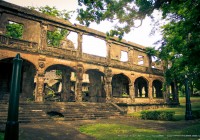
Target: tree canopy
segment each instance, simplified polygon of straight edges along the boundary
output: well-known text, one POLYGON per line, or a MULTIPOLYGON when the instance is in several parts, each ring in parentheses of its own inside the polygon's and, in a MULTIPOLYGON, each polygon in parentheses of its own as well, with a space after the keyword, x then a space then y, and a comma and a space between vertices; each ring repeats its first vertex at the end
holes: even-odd
POLYGON ((164 61, 166 81, 170 83, 174 79, 178 80, 179 82, 183 84, 185 75, 186 75, 193 81, 196 88, 200 89, 200 65, 199 61, 200 57, 200 12, 199 13, 200 5, 200 0, 78 0, 80 8, 78 10, 78 15, 77 19, 81 22, 79 23, 89 26, 91 22, 99 23, 105 20, 115 23, 114 29, 113 27, 107 35, 110 36, 117 36, 122 39, 124 33, 128 33, 137 26, 135 24, 136 19, 142 21, 147 16, 151 16, 155 9, 162 11, 162 18, 169 22, 161 28, 163 36, 162 40, 160 40, 161 45, 158 51, 160 53, 156 53, 151 49, 147 49, 147 53, 151 55, 155 54, 164 61))

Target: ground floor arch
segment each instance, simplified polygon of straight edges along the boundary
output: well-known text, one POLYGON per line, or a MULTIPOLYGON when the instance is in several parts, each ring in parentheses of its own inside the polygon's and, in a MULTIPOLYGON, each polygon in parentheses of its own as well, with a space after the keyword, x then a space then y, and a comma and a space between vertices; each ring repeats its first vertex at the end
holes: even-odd
MULTIPOLYGON (((83 92, 84 96, 83 94, 83 101, 98 102, 105 102, 106 100, 106 94, 104 86, 105 85, 105 81, 104 77, 105 77, 104 73, 101 72, 97 70, 91 69, 90 69, 85 72, 88 76, 88 92, 83 92)), ((87 83, 82 83, 85 84, 87 83)))
MULTIPOLYGON (((36 69, 34 65, 30 62, 24 59, 23 58, 21 74, 20 92, 20 98, 26 100, 34 100, 35 88, 34 78, 36 74, 36 69)), ((0 96, 4 96, 4 94, 9 94, 10 92, 10 88, 12 72, 13 64, 13 58, 7 58, 0 60, 0 68, 1 66, 0 73, 0 96)))
POLYGON ((153 83, 153 93, 152 93, 154 98, 163 98, 163 94, 162 87, 163 86, 161 81, 159 80, 154 80, 153 83))
POLYGON ((72 102, 70 101, 75 101, 75 93, 74 89, 75 85, 75 74, 74 76, 75 71, 74 69, 68 66, 57 64, 59 65, 52 65, 48 67, 45 71, 44 82, 44 91, 45 97, 43 98, 47 101, 67 101, 72 102))
POLYGON ((143 77, 140 77, 136 79, 134 83, 135 95, 135 97, 143 98, 148 97, 148 84, 147 80, 143 77))
POLYGON ((117 74, 113 76, 112 79, 112 83, 111 81, 112 87, 112 96, 115 97, 126 97, 124 96, 128 97, 130 93, 129 90, 129 85, 130 81, 128 77, 123 74, 117 74))

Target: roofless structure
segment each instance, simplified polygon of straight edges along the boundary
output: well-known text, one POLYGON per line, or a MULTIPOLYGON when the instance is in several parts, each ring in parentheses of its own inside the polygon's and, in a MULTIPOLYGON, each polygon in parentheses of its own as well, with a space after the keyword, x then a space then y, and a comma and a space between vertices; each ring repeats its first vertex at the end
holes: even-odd
MULTIPOLYGON (((26 8, 2 1, 0 1, 0 97, 9 93, 10 87, 10 82, 12 70, 12 60, 19 52, 23 60, 23 64, 21 90, 20 98, 30 98, 34 97, 34 102, 42 102, 46 101, 46 86, 49 86, 49 83, 59 83, 54 89, 59 87, 58 93, 61 101, 70 102, 68 101, 83 102, 107 102, 120 103, 132 105, 140 104, 155 105, 161 105, 167 103, 169 103, 170 93, 165 94, 162 90, 164 80, 163 75, 162 66, 152 66, 150 59, 145 52, 145 47, 125 40, 118 41, 118 38, 113 38, 107 39, 105 34, 96 30, 79 25, 75 25, 65 20, 46 15, 26 8), (56 46, 52 46, 48 37, 49 33, 56 31, 66 30, 68 32, 67 36, 56 46), (21 26, 22 30, 22 35, 18 38, 13 38, 8 35, 8 24, 15 24, 21 26), (100 47, 105 49, 105 56, 99 56, 85 53, 83 47, 89 45, 94 49, 100 47), (61 75, 53 76, 47 72, 53 73, 52 71, 56 72, 61 71, 61 75), (51 79, 59 81, 57 82, 46 82, 53 80, 51 79)), ((175 93, 171 95, 176 103, 177 102, 175 93)), ((173 83, 171 87, 173 92, 173 83)))

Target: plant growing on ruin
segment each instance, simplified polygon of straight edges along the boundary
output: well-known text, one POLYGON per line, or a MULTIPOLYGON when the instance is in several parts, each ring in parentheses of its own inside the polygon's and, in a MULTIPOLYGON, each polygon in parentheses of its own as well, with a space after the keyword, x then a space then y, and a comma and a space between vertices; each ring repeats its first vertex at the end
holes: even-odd
POLYGON ((13 22, 9 22, 6 26, 6 36, 11 37, 17 39, 21 39, 23 34, 23 26, 24 25, 13 22))
POLYGON ((60 47, 61 43, 61 41, 65 39, 68 32, 67 30, 63 29, 57 29, 54 31, 48 31, 47 34, 47 42, 48 46, 59 47, 60 47))
POLYGON ((122 97, 129 97, 128 93, 123 90, 122 93, 122 97))
MULTIPOLYGON (((56 7, 45 6, 43 7, 27 7, 33 10, 35 10, 44 14, 59 18, 66 20, 69 20, 71 16, 70 14, 74 12, 72 11, 60 10, 56 9, 56 7)), ((53 31, 47 31, 47 45, 50 46, 56 47, 60 47, 61 43, 61 41, 65 39, 67 34, 68 34, 68 30, 64 29, 57 28, 53 31)))

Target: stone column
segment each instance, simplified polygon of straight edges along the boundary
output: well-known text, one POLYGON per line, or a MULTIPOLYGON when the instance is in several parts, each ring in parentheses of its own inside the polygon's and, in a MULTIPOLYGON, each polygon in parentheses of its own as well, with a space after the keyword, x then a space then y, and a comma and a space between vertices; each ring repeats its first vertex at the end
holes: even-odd
POLYGON ((0 22, 1 20, 0 25, 0 34, 6 34, 6 26, 9 22, 6 17, 6 14, 0 14, 0 22))
POLYGON ((128 61, 129 65, 132 65, 133 63, 133 50, 130 46, 128 49, 128 61))
POLYGON ((106 55, 108 62, 109 63, 111 59, 111 42, 109 41, 106 42, 107 52, 107 57, 106 55))
POLYGON ((152 83, 152 79, 149 80, 148 91, 148 96, 151 101, 153 98, 152 94, 153 90, 152 91, 153 86, 152 83))
POLYGON ((78 45, 78 49, 77 47, 78 54, 78 58, 82 58, 82 42, 83 36, 82 38, 83 33, 81 32, 79 32, 78 35, 78 41, 77 39, 78 45))
POLYGON ((105 68, 105 85, 104 86, 106 94, 106 102, 109 102, 110 101, 112 97, 111 98, 112 90, 112 84, 111 86, 112 78, 112 70, 108 69, 110 68, 105 68))
POLYGON ((43 95, 44 97, 44 78, 45 80, 44 74, 38 74, 36 77, 36 85, 35 100, 37 102, 43 102, 44 100, 43 95))
POLYGON ((83 74, 83 69, 82 65, 78 65, 77 67, 76 76, 77 74, 75 89, 76 89, 75 92, 75 101, 77 102, 81 102, 82 100, 82 88, 83 74))
POLYGON ((47 47, 47 25, 46 25, 42 23, 41 26, 41 44, 38 46, 40 46, 39 50, 41 50, 47 47))
POLYGON ((45 62, 46 60, 44 56, 40 56, 39 60, 38 61, 38 70, 36 74, 35 80, 36 84, 35 93, 35 100, 36 102, 40 102, 44 101, 44 87, 45 73, 45 69, 44 71, 45 66, 45 62))
POLYGON ((134 86, 133 83, 130 83, 129 85, 129 89, 130 97, 133 103, 135 100, 134 86))
POLYGON ((71 88, 71 83, 70 85, 71 79, 70 80, 71 76, 71 71, 68 69, 63 69, 62 72, 62 89, 61 100, 64 101, 70 101, 70 95, 71 93, 70 94, 71 88))

